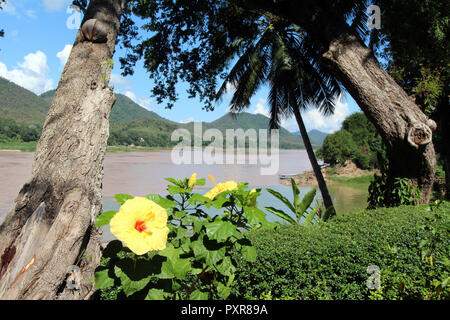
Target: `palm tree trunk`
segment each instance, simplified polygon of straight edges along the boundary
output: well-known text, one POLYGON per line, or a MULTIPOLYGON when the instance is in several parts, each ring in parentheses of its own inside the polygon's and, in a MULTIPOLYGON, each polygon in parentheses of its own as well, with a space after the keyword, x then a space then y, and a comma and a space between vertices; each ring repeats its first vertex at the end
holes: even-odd
POLYGON ((120 25, 121 14, 126 0, 91 0, 83 20, 96 19, 105 37, 100 41, 92 41, 80 30, 77 35, 69 58, 64 69, 44 125, 34 158, 31 179, 22 188, 0 229, 0 299, 86 299, 92 294, 94 269, 98 266, 101 255, 100 249, 101 233, 92 225, 102 208, 102 192, 103 164, 109 132, 109 116, 115 100, 113 89, 107 85, 111 69, 105 70, 104 63, 112 59, 120 25), (75 278, 81 278, 79 286, 66 286, 67 273, 71 271, 75 272, 75 278))
MULTIPOLYGON (((301 115, 298 107, 294 108, 294 113, 306 150, 315 175, 318 182, 319 188, 321 192, 325 207, 328 211, 329 208, 334 208, 332 200, 330 195, 324 178, 322 174, 320 166, 319 166, 313 149, 306 129, 301 115)), ((334 212, 334 210, 328 212, 334 212)))

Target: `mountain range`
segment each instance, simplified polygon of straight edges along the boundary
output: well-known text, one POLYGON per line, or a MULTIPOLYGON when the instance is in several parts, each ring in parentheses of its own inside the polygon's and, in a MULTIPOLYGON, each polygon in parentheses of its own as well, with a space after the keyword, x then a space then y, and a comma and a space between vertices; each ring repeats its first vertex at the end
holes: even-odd
MULTIPOLYGON (((193 134, 194 123, 178 123, 164 118, 153 112, 142 107, 126 96, 116 93, 117 99, 113 107, 110 118, 110 145, 127 145, 131 144, 160 147, 168 147, 175 144, 170 139, 172 132, 178 128, 185 128, 193 134)), ((47 113, 56 90, 52 90, 44 93, 39 96, 5 79, 0 77, 0 119, 12 119, 18 123, 43 125, 47 113)), ((212 122, 202 122, 203 131, 213 128, 217 129, 225 135, 226 129, 236 129, 241 128, 245 130, 252 128, 257 130, 268 128, 269 119, 263 115, 244 112, 236 115, 229 113, 212 122)), ((302 138, 280 127, 280 149, 304 149, 302 138)), ((325 134, 313 129, 310 139, 314 147, 318 147, 322 144, 325 134)))
MULTIPOLYGON (((311 141, 314 141, 314 143, 318 144, 321 146, 322 146, 325 139, 329 134, 323 132, 316 129, 314 129, 310 131, 309 130, 308 135, 311 141)), ((293 132, 294 135, 301 136, 300 131, 295 131, 297 132, 293 132)))

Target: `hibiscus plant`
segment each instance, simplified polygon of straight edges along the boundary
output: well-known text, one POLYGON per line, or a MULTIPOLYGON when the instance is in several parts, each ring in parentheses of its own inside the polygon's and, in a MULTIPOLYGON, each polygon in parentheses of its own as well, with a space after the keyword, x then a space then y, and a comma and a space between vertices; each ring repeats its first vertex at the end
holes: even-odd
POLYGON ((253 262, 256 258, 256 251, 247 237, 246 232, 254 228, 273 228, 277 225, 267 221, 265 213, 256 207, 256 201, 260 194, 260 189, 248 190, 248 184, 231 181, 216 184, 213 177, 209 177, 216 186, 204 195, 192 192, 195 187, 205 185, 205 179, 198 179, 195 173, 189 179, 178 180, 171 178, 165 179, 171 183, 167 189, 168 195, 164 197, 157 194, 151 194, 144 197, 134 197, 122 194, 114 196, 121 206, 119 211, 108 211, 99 216, 96 222, 97 227, 110 224, 111 232, 119 239, 109 242, 103 252, 102 262, 95 272, 95 288, 102 291, 115 290, 119 298, 160 300, 167 299, 188 299, 192 300, 227 299, 230 295, 237 264, 237 257, 253 262))

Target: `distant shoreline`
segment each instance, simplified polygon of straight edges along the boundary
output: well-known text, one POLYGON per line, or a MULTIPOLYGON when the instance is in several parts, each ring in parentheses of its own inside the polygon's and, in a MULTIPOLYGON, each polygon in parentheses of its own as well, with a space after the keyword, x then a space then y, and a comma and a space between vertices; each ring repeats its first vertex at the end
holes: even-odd
MULTIPOLYGON (((334 167, 328 167, 321 170, 324 178, 327 184, 341 183, 356 184, 370 184, 373 179, 373 176, 378 172, 375 170, 364 170, 357 168, 355 164, 351 161, 347 161, 344 165, 337 165, 334 167)), ((317 180, 313 171, 309 171, 298 174, 292 177, 298 186, 318 186, 317 180)), ((281 183, 290 186, 291 184, 290 179, 283 179, 281 183)))
MULTIPOLYGON (((12 142, 10 143, 0 143, 0 152, 35 152, 36 147, 38 142, 12 142)), ((155 147, 133 146, 107 146, 107 153, 117 153, 124 152, 122 153, 135 152, 147 152, 167 150, 171 150, 174 148, 168 147, 155 147)), ((284 149, 280 148, 279 150, 305 150, 304 148, 284 149)), ((199 150, 196 148, 192 147, 191 150, 199 150)), ((224 152, 226 150, 220 150, 224 152)))

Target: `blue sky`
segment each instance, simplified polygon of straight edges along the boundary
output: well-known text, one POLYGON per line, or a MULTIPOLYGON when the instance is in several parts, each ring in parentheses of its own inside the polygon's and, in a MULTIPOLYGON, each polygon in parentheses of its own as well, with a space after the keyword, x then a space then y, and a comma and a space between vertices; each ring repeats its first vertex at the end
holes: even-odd
MULTIPOLYGON (((0 76, 16 83, 38 94, 56 88, 65 62, 68 56, 77 32, 76 25, 78 21, 75 10, 68 8, 72 0, 8 0, 0 14, 0 29, 4 29, 5 37, 0 39, 0 76)), ((112 72, 111 83, 115 86, 115 91, 126 95, 145 108, 156 112, 167 119, 178 122, 199 121, 213 121, 226 113, 229 102, 229 96, 216 106, 214 112, 207 112, 202 109, 202 105, 197 99, 189 99, 183 90, 179 90, 179 100, 171 110, 166 109, 164 104, 158 105, 155 99, 150 96, 150 90, 153 85, 142 65, 138 63, 133 76, 121 77, 118 59, 123 53, 118 46, 114 59, 116 63, 112 72)), ((328 117, 324 117, 316 110, 312 108, 303 112, 304 121, 308 130, 316 129, 329 133, 333 132, 339 129, 343 120, 351 113, 361 111, 351 96, 347 95, 337 102, 335 115, 328 117)), ((248 112, 268 114, 267 96, 268 90, 264 86, 256 93, 251 102, 248 112)), ((291 131, 299 131, 293 119, 286 119, 283 123, 284 127, 291 131)), ((185 84, 180 84, 180 88, 186 88, 185 84)))

